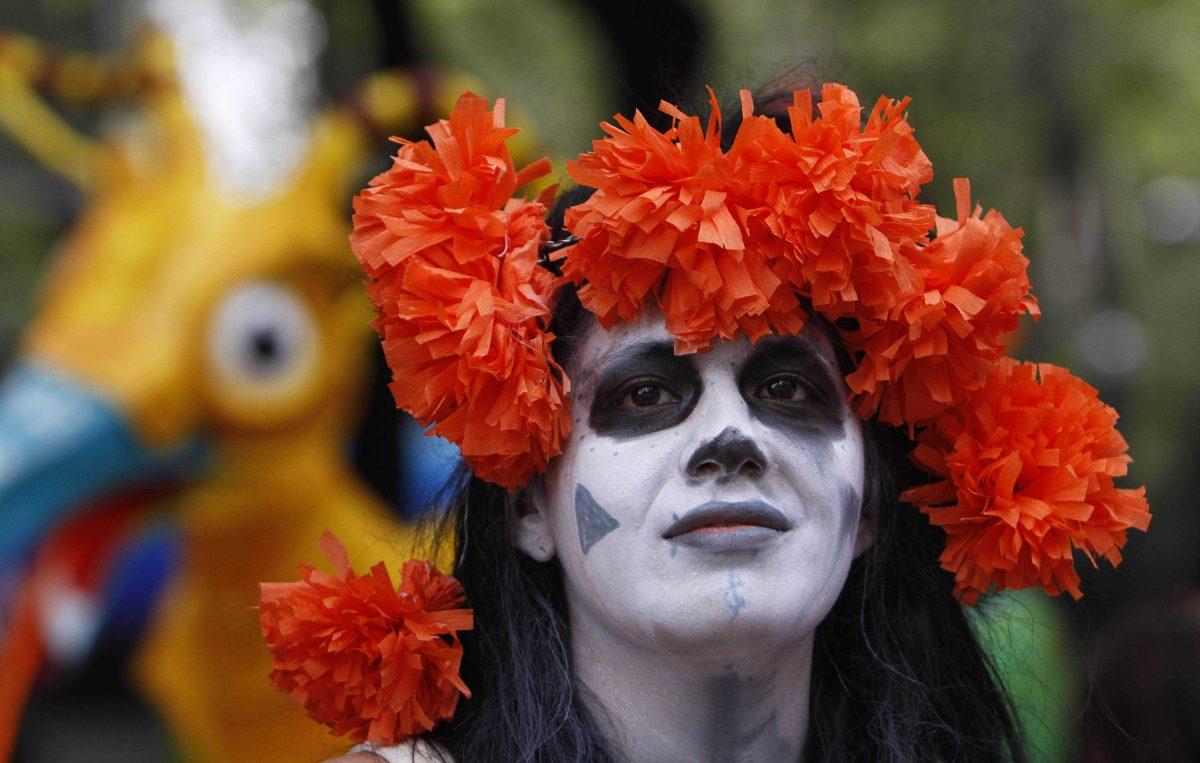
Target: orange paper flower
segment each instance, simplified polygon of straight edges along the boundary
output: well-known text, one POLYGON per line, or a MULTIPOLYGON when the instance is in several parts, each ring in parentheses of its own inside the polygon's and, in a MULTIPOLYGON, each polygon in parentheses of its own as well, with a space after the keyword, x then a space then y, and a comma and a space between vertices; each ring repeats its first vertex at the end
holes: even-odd
POLYGON ((729 152, 720 150, 721 115, 714 98, 707 126, 665 102, 659 107, 677 120, 671 130, 657 131, 639 114, 602 125, 608 135, 567 168, 572 178, 597 190, 590 199, 568 211, 566 225, 583 240, 566 256, 563 275, 581 286, 580 300, 607 328, 620 319, 632 321, 649 298, 659 302, 680 353, 706 349, 714 338, 732 338, 744 331, 752 340, 768 332, 796 333, 806 319, 796 297, 808 297, 816 309, 832 320, 853 313, 862 317, 880 317, 920 289, 919 277, 903 253, 922 241, 935 222, 933 208, 914 199, 922 184, 932 178, 932 168, 902 116, 906 103, 881 99, 863 127, 858 100, 848 88, 826 84, 818 118, 814 118, 809 91, 796 91, 791 109, 792 134, 783 133, 773 119, 753 115, 749 91, 742 91, 743 118, 729 152))
POLYGON ((303 705, 311 718, 329 727, 335 735, 349 734, 353 740, 390 745, 433 729, 440 722, 452 718, 460 696, 471 696, 459 675, 462 651, 458 632, 473 629, 473 614, 464 605, 462 588, 454 578, 439 573, 428 561, 411 560, 404 565, 401 587, 395 589, 382 562, 374 566, 367 575, 357 576, 350 568, 344 546, 327 531, 318 544, 334 565, 333 575, 302 564, 300 583, 262 583, 259 610, 263 634, 274 657, 273 685, 303 705))
POLYGON ((1047 364, 1025 364, 1002 358, 977 392, 940 416, 920 436, 913 460, 944 480, 904 492, 902 499, 915 504, 947 533, 947 546, 941 557, 941 566, 955 574, 955 593, 969 604, 991 588, 1024 588, 1037 585, 1054 595, 1067 590, 1077 599, 1081 594, 1072 552, 1078 548, 1094 564, 1097 555, 1117 566, 1129 527, 1145 530, 1151 521, 1144 489, 1118 489, 1112 481, 1128 472, 1127 444, 1115 427, 1117 413, 1098 399, 1096 390, 1062 368, 1047 364))
POLYGON ((490 112, 485 101, 468 93, 461 97, 449 118, 429 127, 432 143, 402 141, 391 168, 378 176, 356 199, 351 245, 371 280, 368 291, 380 317, 375 321, 393 377, 391 387, 396 403, 434 433, 456 443, 477 476, 513 489, 523 484, 558 452, 571 423, 566 380, 549 351, 553 336, 547 329, 557 278, 537 264, 539 247, 548 237, 542 204, 511 199, 517 187, 550 171, 544 159, 517 173, 505 143, 517 130, 503 128, 503 100, 490 112))
POLYGON ((593 151, 568 164, 567 173, 577 182, 597 189, 588 200, 567 210, 566 226, 582 240, 567 253, 562 275, 580 285, 579 300, 609 329, 619 320, 634 321, 648 299, 660 304, 679 353, 704 350, 715 337, 733 338, 743 331, 753 339, 769 332, 794 333, 802 328, 805 318, 794 293, 773 271, 772 262, 781 256, 784 244, 764 226, 765 207, 746 193, 738 164, 720 149, 721 114, 713 98, 707 126, 664 101, 659 108, 676 119, 676 125, 663 133, 651 126, 639 112, 630 120, 620 115, 602 126, 609 137, 593 142, 593 151))
POLYGON ((862 319, 859 331, 842 333, 851 350, 862 350, 859 366, 846 380, 857 396, 856 407, 865 419, 878 410, 880 420, 892 425, 923 426, 951 404, 978 388, 1006 347, 1004 341, 1024 312, 1039 316, 1037 301, 1029 294, 1028 261, 1021 252, 1021 229, 1013 229, 994 209, 983 215, 980 206, 971 213, 969 180, 955 180, 958 220, 937 218, 938 237, 931 243, 908 253, 920 277, 923 291, 910 296, 883 320, 862 319))
POLYGON ((815 119, 809 90, 795 91, 789 113, 791 135, 766 130, 762 141, 739 146, 742 162, 756 184, 755 191, 770 207, 769 225, 773 233, 790 243, 788 282, 811 299, 814 308, 831 320, 850 315, 862 319, 883 316, 906 297, 919 292, 919 281, 904 254, 927 235, 934 225, 934 207, 916 200, 921 187, 932 179, 932 167, 903 115, 909 100, 895 101, 880 97, 863 126, 861 106, 855 94, 843 85, 825 84, 815 119))

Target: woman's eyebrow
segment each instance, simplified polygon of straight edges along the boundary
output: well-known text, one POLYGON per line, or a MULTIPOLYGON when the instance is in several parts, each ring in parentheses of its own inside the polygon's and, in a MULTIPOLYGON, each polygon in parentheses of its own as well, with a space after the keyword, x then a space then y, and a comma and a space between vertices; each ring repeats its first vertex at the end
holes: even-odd
POLYGON ((591 382, 603 371, 616 366, 623 366, 651 361, 678 361, 686 366, 692 363, 686 356, 676 356, 674 352, 674 343, 670 340, 659 340, 651 339, 610 347, 602 352, 588 364, 586 373, 579 383, 581 387, 591 382))
POLYGON ((807 337, 801 336, 767 336, 755 343, 755 353, 746 364, 765 365, 769 367, 777 362, 781 366, 785 360, 802 363, 806 366, 819 368, 828 381, 836 386, 840 384, 841 376, 828 357, 823 348, 807 337))

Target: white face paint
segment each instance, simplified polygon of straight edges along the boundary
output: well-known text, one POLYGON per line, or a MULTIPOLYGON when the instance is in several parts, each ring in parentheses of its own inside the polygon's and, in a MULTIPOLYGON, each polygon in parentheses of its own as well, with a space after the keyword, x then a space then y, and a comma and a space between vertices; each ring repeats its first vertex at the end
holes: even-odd
POLYGON ((768 336, 753 344, 747 339, 719 343, 706 353, 675 357, 661 314, 647 313, 635 324, 587 332, 572 369, 575 425, 563 454, 551 464, 542 484, 533 486, 535 513, 518 521, 517 544, 538 559, 554 554, 561 560, 573 625, 599 629, 642 648, 726 659, 730 650, 744 651, 751 636, 757 648, 779 647, 808 637, 829 611, 843 587, 851 560, 869 543, 869 534, 858 526, 864 485, 864 446, 860 420, 845 406, 845 390, 828 336, 814 326, 797 337, 768 336))

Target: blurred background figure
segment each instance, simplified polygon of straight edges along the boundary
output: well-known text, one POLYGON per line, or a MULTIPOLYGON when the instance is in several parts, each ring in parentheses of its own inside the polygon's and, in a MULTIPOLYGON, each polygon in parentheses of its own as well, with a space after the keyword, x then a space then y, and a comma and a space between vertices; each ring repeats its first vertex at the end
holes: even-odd
MULTIPOLYGON (((1041 760, 1072 760, 1081 749, 1083 704, 1072 687, 1086 682, 1095 636, 1130 606, 1195 577, 1200 563, 1200 512, 1196 503, 1200 440, 1200 17, 1190 0, 1107 0, 1084 8, 1065 0, 1015 0, 984 5, 935 0, 0 0, 0 25, 65 49, 111 52, 103 56, 47 57, 12 33, 0 41, 0 362, 6 362, 5 400, 0 404, 0 585, 9 630, 32 599, 48 657, 57 668, 43 672, 20 729, 24 759, 98 759, 121 730, 143 743, 144 759, 157 759, 172 739, 196 759, 227 759, 208 719, 227 713, 292 760, 308 760, 323 742, 308 731, 291 736, 251 727, 272 700, 195 712, 187 701, 219 707, 223 693, 265 690, 264 669, 245 670, 196 650, 227 634, 191 626, 221 613, 221 628, 252 627, 231 612, 254 598, 253 580, 292 575, 340 498, 354 522, 420 507, 436 489, 452 457, 391 409, 345 240, 350 190, 386 165, 385 132, 407 132, 445 111, 459 77, 370 77, 381 66, 465 73, 484 95, 504 95, 521 123, 536 126, 538 151, 559 158, 573 156, 595 137, 597 119, 639 107, 653 119, 659 98, 703 104, 705 83, 722 95, 799 70, 810 78, 845 82, 861 93, 913 96, 911 120, 939 172, 928 199, 952 207, 951 178, 968 175, 983 204, 1025 228, 1033 279, 1046 316, 1018 355, 1067 364, 1121 411, 1134 459, 1130 484, 1147 483, 1155 513, 1152 530, 1128 546, 1119 574, 1085 575, 1081 604, 1038 597, 1001 596, 975 615, 1041 760), (123 651, 105 644, 143 644, 134 662, 144 666, 172 663, 156 680, 141 682, 154 710, 118 690, 123 651), (253 577, 248 594, 239 587, 249 559, 260 557, 283 570, 253 577), (156 648, 161 633, 195 628, 188 648, 156 648), (126 703, 128 723, 95 722, 99 709, 126 703), (317 110, 323 94, 351 93, 338 107, 317 110), (49 580, 32 597, 29 574, 49 580), (146 17, 162 31, 136 35, 146 17), (171 578, 175 593, 150 596, 171 578)), ((360 534, 359 550, 397 537, 392 526, 360 534)))
MULTIPOLYGON (((271 668, 251 611, 259 581, 290 578, 326 527, 342 537, 362 560, 396 555, 391 544, 409 542, 380 499, 352 469, 348 447, 369 370, 370 312, 346 246, 348 195, 367 155, 388 132, 411 130, 444 86, 429 77, 392 71, 365 79, 346 102, 318 110, 315 67, 325 28, 314 8, 302 2, 240 5, 211 0, 160 0, 146 7, 150 20, 126 48, 108 57, 59 54, 33 38, 7 34, 0 42, 0 126, 34 158, 84 191, 85 204, 63 242, 0 392, 0 604, 4 626, 0 640, 0 756, 13 747, 26 698, 40 673, 78 669, 102 647, 129 650, 139 694, 151 704, 182 752, 197 759, 261 761, 327 755, 345 744, 322 738, 302 712, 263 680, 271 668), (76 130, 48 105, 58 99, 111 113, 124 105, 123 121, 95 140, 76 130)), ((63 759, 26 733, 28 759, 63 759)), ((76 738, 76 759, 96 759, 95 739, 76 738)))

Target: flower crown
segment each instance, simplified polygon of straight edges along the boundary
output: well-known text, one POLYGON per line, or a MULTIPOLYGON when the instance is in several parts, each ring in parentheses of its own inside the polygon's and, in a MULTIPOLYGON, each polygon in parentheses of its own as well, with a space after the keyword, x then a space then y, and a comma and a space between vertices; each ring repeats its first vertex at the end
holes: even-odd
POLYGON ((571 179, 596 191, 566 213, 565 226, 579 241, 560 252, 561 278, 537 263, 549 239, 544 202, 512 199, 516 188, 550 171, 545 159, 517 172, 509 155, 502 100, 490 111, 485 100, 464 93, 450 117, 428 128, 433 143, 402 141, 392 165, 355 199, 352 247, 366 271, 397 404, 436 434, 456 443, 478 477, 512 489, 524 484, 560 451, 571 426, 568 378, 551 356, 550 312, 561 284, 577 284, 579 300, 606 327, 635 318, 651 300, 660 306, 679 353, 703 351, 716 339, 799 332, 809 317, 802 305, 831 321, 857 364, 846 378, 858 415, 905 428, 918 443, 913 460, 942 481, 902 494, 948 532, 941 564, 956 575, 955 594, 970 604, 988 589, 1040 587, 1080 597, 1073 550, 1119 563, 1128 528, 1146 529, 1150 517, 1143 489, 1116 489, 1112 480, 1127 473, 1127 445, 1114 427, 1116 416, 1084 382, 1053 366, 1016 363, 1003 357, 1006 337, 1024 314, 1040 317, 1021 247, 1022 234, 998 213, 971 206, 968 181, 955 180, 956 216, 947 219, 916 197, 933 172, 904 115, 908 102, 881 98, 865 117, 855 94, 843 85, 825 84, 815 114, 809 90, 793 92, 788 133, 768 116, 754 114, 750 91, 741 91, 742 119, 729 151, 721 148, 721 113, 712 94, 707 124, 663 101, 674 126, 660 132, 639 113, 601 124, 606 135, 566 168, 571 179))
MULTIPOLYGON (((570 178, 595 192, 565 214, 569 238, 553 243, 544 217, 553 187, 531 202, 512 197, 518 188, 550 172, 545 158, 518 172, 509 153, 503 109, 467 92, 447 119, 427 128, 432 142, 402 140, 392 165, 355 198, 351 246, 365 270, 397 404, 433 433, 456 443, 476 476, 513 490, 522 486, 560 452, 571 427, 570 380, 551 354, 550 318, 558 289, 569 282, 603 327, 633 320, 651 301, 660 307, 679 354, 704 350, 715 340, 800 332, 813 311, 833 324, 857 365, 846 379, 857 415, 904 428, 916 444, 911 459, 935 480, 901 494, 948 534, 940 563, 955 576, 954 594, 969 605, 986 591, 1032 587, 1081 597, 1073 552, 1119 564, 1128 528, 1147 529, 1150 517, 1144 490, 1114 487, 1130 461, 1112 409, 1087 384, 1060 367, 1005 358, 1005 340, 1023 314, 1040 317, 1021 247, 1022 234, 996 212, 971 206, 968 181, 955 180, 956 215, 946 218, 916 198, 933 171, 903 114, 908 102, 881 98, 866 116, 849 88, 827 83, 815 112, 808 90, 793 92, 787 133, 771 117, 754 114, 750 92, 741 91, 741 121, 729 150, 722 150, 721 113, 713 97, 707 123, 663 102, 673 127, 658 131, 639 113, 601 125, 606 135, 566 168, 570 178)), ((409 562, 398 590, 381 567, 356 577, 335 540, 321 543, 336 565, 336 577, 303 567, 302 583, 265 585, 260 615, 276 661, 272 680, 336 732, 387 744, 421 733, 453 715, 458 696, 470 694, 457 673, 462 649, 456 633, 473 627, 458 584, 423 562, 409 562)))

